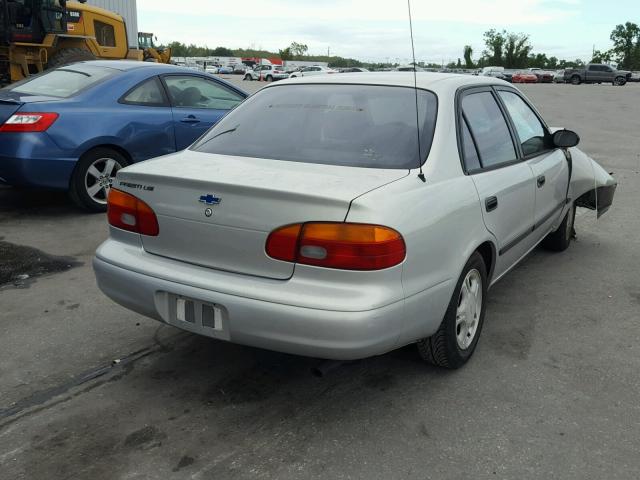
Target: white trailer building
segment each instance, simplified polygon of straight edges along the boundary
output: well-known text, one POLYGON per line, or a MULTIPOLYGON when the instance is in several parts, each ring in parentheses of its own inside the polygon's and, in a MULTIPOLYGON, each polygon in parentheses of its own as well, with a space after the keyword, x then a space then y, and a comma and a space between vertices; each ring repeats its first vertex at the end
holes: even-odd
POLYGON ((138 48, 138 29, 137 8, 137 4, 136 0, 88 0, 87 3, 116 13, 122 16, 126 22, 128 42, 129 47, 138 48))

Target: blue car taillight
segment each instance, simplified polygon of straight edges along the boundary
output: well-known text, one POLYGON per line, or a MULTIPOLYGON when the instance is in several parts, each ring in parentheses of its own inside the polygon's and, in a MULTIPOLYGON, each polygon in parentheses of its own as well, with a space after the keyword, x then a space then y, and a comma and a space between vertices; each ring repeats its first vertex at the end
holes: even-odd
POLYGON ((0 132, 44 132, 58 119, 59 115, 56 113, 48 113, 40 112, 28 113, 16 113, 6 120, 4 124, 0 125, 0 132))

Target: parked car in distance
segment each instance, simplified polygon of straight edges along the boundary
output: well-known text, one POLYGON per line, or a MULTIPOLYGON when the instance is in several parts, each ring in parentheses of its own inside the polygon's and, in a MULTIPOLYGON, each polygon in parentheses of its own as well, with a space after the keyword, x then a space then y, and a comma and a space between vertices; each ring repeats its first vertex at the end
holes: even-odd
POLYGON ((144 62, 122 61, 88 61, 62 67, 31 77, 0 90, 0 182, 16 186, 42 187, 69 191, 77 204, 91 211, 105 211, 110 186, 119 169, 140 161, 184 149, 202 135, 224 115, 247 97, 246 93, 216 77, 175 66, 144 62))
POLYGON ((403 66, 399 66, 394 69, 395 71, 402 72, 412 72, 414 71, 419 72, 423 72, 424 70, 422 67, 410 65, 405 65, 403 66))
POLYGON ((513 74, 512 79, 512 83, 538 83, 538 76, 533 73, 528 71, 522 70, 523 71, 518 71, 513 74))
POLYGON ((500 79, 505 80, 506 78, 504 74, 504 67, 484 67, 479 75, 484 76, 491 77, 500 79))
POLYGON ((276 80, 280 80, 288 78, 288 74, 284 71, 283 67, 274 65, 256 65, 254 69, 248 70, 245 73, 244 80, 251 81, 256 80, 256 81, 261 79, 270 82, 276 80))
POLYGON ((553 74, 552 72, 546 71, 540 68, 530 68, 527 70, 535 75, 536 75, 538 84, 539 83, 552 83, 553 81, 553 74))
POLYGON ((512 83, 512 79, 513 75, 516 71, 517 70, 508 69, 506 69, 502 71, 502 75, 504 80, 510 83, 512 83))
POLYGON ((303 67, 299 70, 291 73, 288 78, 305 77, 318 75, 331 74, 338 73, 338 71, 327 67, 321 66, 310 66, 306 67, 303 67))
POLYGON ((574 85, 578 85, 582 83, 611 83, 614 85, 621 86, 625 85, 631 76, 631 71, 618 70, 608 65, 600 64, 588 64, 585 68, 579 69, 565 69, 564 77, 566 81, 574 85))
POLYGON ((207 65, 205 68, 205 72, 211 74, 217 74, 219 71, 219 67, 216 65, 207 65))
POLYGON ((233 67, 233 74, 240 75, 244 75, 247 70, 249 70, 247 66, 243 64, 238 64, 233 67))
MULTIPOLYGON (((472 355, 483 327, 488 290, 538 244, 559 252, 568 248, 573 237, 576 206, 598 209, 599 216, 611 206, 617 181, 576 146, 580 138, 574 132, 549 128, 525 96, 515 88, 493 78, 448 74, 391 72, 360 75, 326 75, 272 83, 250 97, 187 150, 121 169, 109 197, 110 238, 98 248, 93 264, 99 288, 114 301, 139 313, 199 335, 279 351, 322 358, 346 360, 378 355, 414 342, 424 360, 448 368, 461 367, 472 355)), ((557 263, 546 261, 549 276, 556 275, 557 263)))
POLYGON ((565 83, 565 70, 557 70, 554 74, 553 78, 553 82, 556 83, 565 83))
POLYGON ((229 66, 220 66, 218 69, 218 74, 233 74, 233 68, 229 66))
POLYGON ((368 69, 360 67, 346 67, 348 68, 343 68, 339 69, 339 73, 361 73, 370 72, 368 69))

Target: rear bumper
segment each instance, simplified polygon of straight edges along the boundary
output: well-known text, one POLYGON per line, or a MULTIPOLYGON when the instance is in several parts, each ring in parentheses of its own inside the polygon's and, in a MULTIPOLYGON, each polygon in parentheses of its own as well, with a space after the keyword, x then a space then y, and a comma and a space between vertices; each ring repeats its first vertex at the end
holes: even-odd
POLYGON ((359 312, 348 312, 313 309, 252 299, 194 287, 145 275, 113 265, 96 257, 93 264, 99 288, 114 301, 133 311, 190 332, 230 342, 299 355, 338 360, 349 360, 369 357, 387 352, 397 347, 398 334, 403 317, 403 301, 372 310, 359 312), (197 313, 195 323, 176 320, 173 300, 174 296, 217 306, 222 313, 221 328, 215 329, 204 326, 197 313))
POLYGON ((67 189, 77 159, 71 158, 54 143, 48 135, 40 133, 28 134, 18 134, 2 133, 0 137, 0 183, 16 186, 41 187, 60 189, 67 189))

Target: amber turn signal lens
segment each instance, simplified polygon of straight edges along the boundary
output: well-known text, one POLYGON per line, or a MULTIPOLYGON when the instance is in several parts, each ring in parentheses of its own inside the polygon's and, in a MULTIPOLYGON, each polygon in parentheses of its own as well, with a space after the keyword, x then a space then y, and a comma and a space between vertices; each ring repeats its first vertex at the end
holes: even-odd
POLYGON ((107 213, 109 224, 115 227, 144 235, 155 236, 159 235, 159 227, 157 218, 154 212, 146 203, 134 196, 125 192, 113 188, 109 190, 108 201, 108 209, 107 213))
POLYGON ((406 247, 402 236, 396 231, 388 227, 377 225, 352 223, 310 222, 311 223, 288 225, 277 229, 268 236, 265 252, 271 257, 280 260, 322 267, 349 270, 379 270, 394 266, 402 262, 406 255, 406 247))

